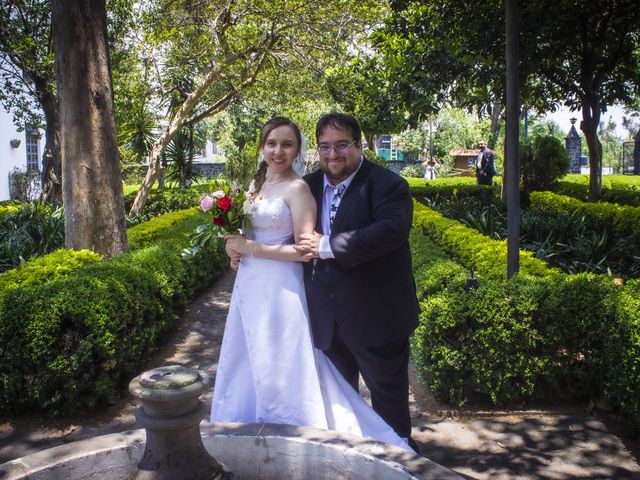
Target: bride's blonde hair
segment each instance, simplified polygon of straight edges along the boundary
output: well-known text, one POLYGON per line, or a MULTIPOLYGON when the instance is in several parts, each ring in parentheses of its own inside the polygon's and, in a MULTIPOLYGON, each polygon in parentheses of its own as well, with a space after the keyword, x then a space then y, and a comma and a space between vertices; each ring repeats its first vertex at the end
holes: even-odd
MULTIPOLYGON (((262 150, 269 135, 273 130, 282 126, 287 126, 292 129, 297 140, 297 153, 299 153, 302 143, 302 136, 299 127, 292 121, 288 118, 284 117, 273 117, 262 126, 260 133, 259 147, 262 150)), ((258 195, 265 181, 267 168, 268 166, 265 160, 261 160, 257 170, 253 177, 253 196, 258 195)))

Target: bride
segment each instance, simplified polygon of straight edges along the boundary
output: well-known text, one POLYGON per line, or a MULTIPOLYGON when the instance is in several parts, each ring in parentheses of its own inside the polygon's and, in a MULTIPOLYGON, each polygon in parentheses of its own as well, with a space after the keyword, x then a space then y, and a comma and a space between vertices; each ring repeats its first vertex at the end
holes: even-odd
POLYGON ((228 235, 226 249, 237 272, 217 369, 211 413, 211 422, 240 422, 289 424, 334 430, 381 441, 413 451, 340 374, 323 352, 312 347, 301 262, 310 261, 312 255, 299 253, 293 246, 300 234, 313 232, 317 208, 307 185, 294 171, 292 165, 300 150, 302 141, 299 127, 285 117, 274 117, 263 126, 260 133, 260 148, 264 158, 260 163, 252 185, 252 240, 239 235, 228 235))

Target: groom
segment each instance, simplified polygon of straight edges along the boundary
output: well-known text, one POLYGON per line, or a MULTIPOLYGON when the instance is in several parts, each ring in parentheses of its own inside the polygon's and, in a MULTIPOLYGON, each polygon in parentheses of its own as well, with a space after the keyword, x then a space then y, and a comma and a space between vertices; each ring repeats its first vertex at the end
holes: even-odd
POLYGON ((349 383, 357 390, 360 373, 370 391, 373 409, 417 451, 416 445, 411 438, 411 423, 408 401, 408 383, 409 337, 417 325, 418 309, 408 238, 412 222, 413 203, 407 183, 403 178, 389 170, 371 163, 362 154, 361 131, 357 121, 349 115, 334 113, 321 117, 315 128, 321 169, 305 177, 318 206, 316 232, 300 236, 299 249, 314 252, 315 260, 304 264, 304 278, 314 345, 324 351, 349 383))

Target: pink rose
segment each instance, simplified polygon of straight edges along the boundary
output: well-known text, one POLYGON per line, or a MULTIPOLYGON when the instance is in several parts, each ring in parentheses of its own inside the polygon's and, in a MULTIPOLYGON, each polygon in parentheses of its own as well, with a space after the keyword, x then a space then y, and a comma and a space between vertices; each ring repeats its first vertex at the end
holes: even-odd
POLYGON ((201 207, 204 212, 208 211, 212 208, 214 201, 212 197, 208 195, 206 195, 201 199, 200 204, 201 207))

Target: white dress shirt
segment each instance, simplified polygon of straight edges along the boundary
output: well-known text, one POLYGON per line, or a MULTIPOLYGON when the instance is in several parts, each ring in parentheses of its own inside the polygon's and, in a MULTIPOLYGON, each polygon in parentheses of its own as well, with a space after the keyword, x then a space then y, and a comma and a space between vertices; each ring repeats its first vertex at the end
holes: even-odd
POLYGON ((334 190, 343 185, 346 187, 342 195, 343 199, 347 189, 356 174, 362 165, 363 157, 361 157, 357 169, 346 179, 335 186, 331 184, 324 174, 323 193, 323 198, 321 218, 322 229, 324 233, 319 244, 319 255, 321 259, 326 259, 335 258, 329 242, 331 229, 329 214, 334 195, 334 190))

